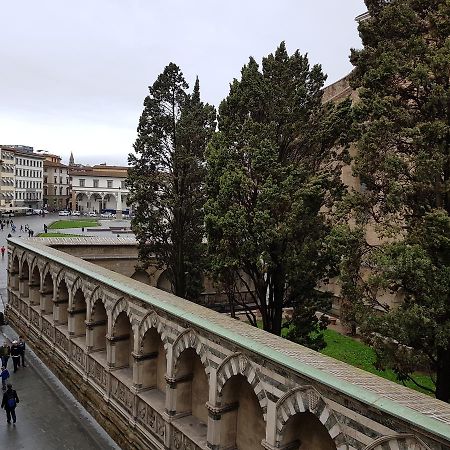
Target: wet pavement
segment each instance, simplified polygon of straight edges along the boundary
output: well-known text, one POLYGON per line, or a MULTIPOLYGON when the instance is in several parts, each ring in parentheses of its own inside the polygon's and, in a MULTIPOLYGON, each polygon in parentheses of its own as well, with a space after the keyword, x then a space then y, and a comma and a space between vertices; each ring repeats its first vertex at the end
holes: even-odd
MULTIPOLYGON (((20 401, 16 409, 17 425, 7 424, 5 411, 0 409, 0 448, 10 448, 16 450, 75 450, 120 449, 106 433, 28 347, 26 351, 27 367, 18 369, 17 373, 13 373, 11 357, 8 363, 8 369, 12 375, 9 381, 17 391, 20 401)), ((43 232, 43 224, 48 225, 56 220, 68 218, 50 214, 44 217, 36 216, 13 217, 17 232, 12 233, 10 227, 6 227, 0 233, 0 246, 5 245, 8 232, 14 236, 27 238, 28 234, 20 231, 20 225, 27 225, 37 234, 43 232)), ((0 293, 1 297, 0 310, 2 310, 7 298, 7 255, 0 259, 0 293)), ((5 340, 11 341, 18 336, 10 326, 1 326, 0 345, 5 340)), ((101 222, 101 227, 129 225, 129 221, 107 220, 101 222)), ((108 236, 115 235, 111 231, 83 233, 89 235, 108 236)), ((82 234, 79 229, 54 230, 69 234, 82 234)))
MULTIPOLYGON (((11 375, 9 381, 17 392, 20 401, 16 408, 17 424, 7 424, 5 410, 0 411, 0 448, 32 450, 73 450, 120 449, 106 433, 73 397, 70 393, 31 351, 28 347, 26 353, 26 366, 13 373, 11 357, 8 362, 8 369, 11 375)), ((18 335, 8 326, 2 326, 0 341, 16 339, 18 335)))

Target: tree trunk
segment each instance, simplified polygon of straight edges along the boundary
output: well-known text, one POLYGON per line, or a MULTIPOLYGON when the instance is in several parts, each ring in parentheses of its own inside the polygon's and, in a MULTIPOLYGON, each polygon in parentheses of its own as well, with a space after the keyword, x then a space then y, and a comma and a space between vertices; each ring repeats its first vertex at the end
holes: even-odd
POLYGON ((450 349, 442 349, 438 350, 437 357, 438 358, 436 374, 436 398, 445 402, 450 403, 450 349))

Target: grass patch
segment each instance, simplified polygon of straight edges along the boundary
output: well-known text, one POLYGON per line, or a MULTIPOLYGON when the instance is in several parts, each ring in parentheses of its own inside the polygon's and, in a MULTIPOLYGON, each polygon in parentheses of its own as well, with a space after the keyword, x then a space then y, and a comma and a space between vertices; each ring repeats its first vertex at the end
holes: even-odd
MULTIPOLYGON (((430 395, 430 393, 420 388, 410 381, 403 383, 398 381, 394 372, 391 370, 380 371, 374 368, 374 364, 376 357, 375 353, 371 347, 359 341, 355 340, 348 336, 343 335, 333 330, 327 329, 324 333, 325 340, 327 345, 320 353, 334 358, 384 378, 406 386, 413 389, 424 393, 430 395)), ((421 374, 415 374, 414 377, 420 384, 432 389, 434 388, 433 382, 429 376, 421 374)))
POLYGON ((86 237, 83 235, 76 234, 62 233, 55 232, 53 233, 40 233, 36 236, 39 237, 86 237))
MULTIPOLYGON (((376 359, 375 351, 368 345, 362 342, 356 340, 348 336, 343 335, 331 329, 324 330, 324 338, 327 345, 320 353, 354 366, 399 384, 404 385, 410 388, 428 395, 432 395, 431 393, 417 386, 413 382, 409 381, 403 383, 398 380, 394 372, 391 370, 378 371, 374 366, 376 359)), ((413 375, 418 383, 431 389, 435 388, 430 376, 418 373, 413 375)), ((286 336, 288 329, 283 327, 281 334, 283 338, 286 336)), ((258 321, 258 327, 262 329, 262 321, 258 321)))
POLYGON ((98 221, 94 219, 88 219, 84 220, 59 220, 55 222, 54 222, 47 227, 50 229, 63 229, 89 227, 95 227, 99 226, 98 221))

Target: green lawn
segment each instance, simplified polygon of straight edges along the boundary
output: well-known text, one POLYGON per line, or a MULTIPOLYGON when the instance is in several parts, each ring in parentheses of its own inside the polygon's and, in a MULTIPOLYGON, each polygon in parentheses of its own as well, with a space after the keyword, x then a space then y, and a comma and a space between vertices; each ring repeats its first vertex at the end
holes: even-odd
MULTIPOLYGON (((396 378, 395 374, 392 370, 380 371, 376 370, 373 364, 376 358, 375 353, 371 347, 350 337, 340 334, 333 330, 327 329, 324 334, 327 345, 320 353, 334 358, 382 377, 401 384, 396 378)), ((428 375, 416 374, 415 379, 421 384, 430 388, 434 388, 431 378, 428 375)), ((429 394, 430 393, 418 387, 413 383, 409 381, 404 384, 413 389, 429 394)))
POLYGON ((72 234, 66 233, 62 233, 54 232, 52 233, 40 233, 39 232, 38 237, 85 237, 85 235, 72 234))
POLYGON ((61 229, 89 227, 95 227, 99 226, 97 220, 93 219, 81 219, 79 220, 59 220, 50 224, 48 228, 51 229, 61 229))
MULTIPOLYGON (((403 383, 397 380, 395 373, 391 370, 379 371, 375 369, 374 364, 376 357, 375 353, 371 347, 364 343, 330 329, 324 331, 324 337, 327 345, 320 353, 331 357, 367 371, 379 376, 397 383, 398 384, 403 384, 408 387, 431 396, 430 392, 420 388, 410 381, 403 383)), ((434 385, 429 375, 417 374, 414 377, 418 383, 434 390, 434 385)), ((282 329, 282 336, 286 335, 287 329, 282 329)), ((258 327, 262 328, 262 322, 258 322, 258 327)))

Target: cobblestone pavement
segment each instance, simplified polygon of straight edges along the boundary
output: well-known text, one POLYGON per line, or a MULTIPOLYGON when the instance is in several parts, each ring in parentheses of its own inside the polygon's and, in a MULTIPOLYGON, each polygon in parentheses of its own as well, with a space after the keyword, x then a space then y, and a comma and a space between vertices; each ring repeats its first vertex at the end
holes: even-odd
MULTIPOLYGON (((70 393, 44 365, 31 350, 27 349, 28 367, 19 369, 14 375, 11 358, 8 365, 11 375, 10 380, 13 386, 17 390, 20 401, 16 411, 17 415, 17 422, 15 426, 7 424, 5 411, 0 409, 0 448, 9 448, 17 450, 75 450, 120 449, 106 433, 73 397, 70 393)), ((10 227, 6 227, 0 233, 0 246, 5 245, 8 232, 17 237, 28 237, 27 233, 20 232, 20 225, 28 224, 31 229, 37 234, 43 231, 43 225, 51 223, 59 219, 58 214, 50 214, 44 217, 36 216, 26 216, 13 218, 17 230, 13 234, 10 227)), ((0 292, 1 298, 0 309, 2 311, 7 298, 7 254, 0 261, 0 292)), ((1 326, 0 345, 5 339, 11 340, 18 336, 9 326, 1 326)), ((102 226, 121 226, 125 222, 113 221, 102 221, 102 226)), ((80 229, 60 230, 65 233, 80 233, 80 229)), ((112 232, 94 232, 100 236, 112 236, 112 232)))

